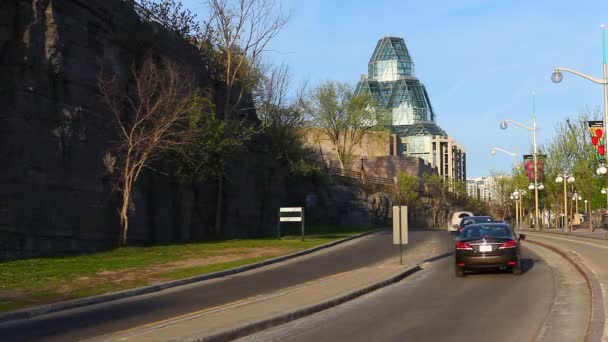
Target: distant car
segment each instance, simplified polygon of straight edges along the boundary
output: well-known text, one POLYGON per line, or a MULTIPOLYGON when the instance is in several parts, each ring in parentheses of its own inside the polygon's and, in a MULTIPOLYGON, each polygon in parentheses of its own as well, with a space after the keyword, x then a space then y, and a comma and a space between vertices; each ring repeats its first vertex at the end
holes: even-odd
POLYGON ((490 216, 469 216, 471 217, 466 217, 462 218, 460 222, 456 228, 459 234, 466 226, 473 224, 482 223, 490 223, 494 222, 494 219, 490 216))
POLYGON ((500 223, 480 223, 466 226, 455 241, 455 273, 457 277, 464 277, 466 270, 494 268, 511 270, 513 274, 518 275, 522 274, 520 241, 526 239, 524 234, 516 235, 509 225, 500 223))
POLYGON ((448 227, 448 232, 453 233, 458 232, 458 227, 460 223, 463 218, 468 217, 474 216, 473 212, 467 211, 457 211, 452 214, 452 218, 451 219, 450 224, 448 227))

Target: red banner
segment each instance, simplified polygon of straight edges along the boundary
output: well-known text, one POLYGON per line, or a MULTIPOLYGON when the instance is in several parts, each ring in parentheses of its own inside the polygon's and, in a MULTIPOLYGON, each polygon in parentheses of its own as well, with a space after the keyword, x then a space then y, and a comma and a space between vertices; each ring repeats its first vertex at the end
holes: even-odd
POLYGON ((591 142, 594 148, 596 159, 601 163, 606 163, 606 151, 603 121, 588 121, 589 129, 591 137, 591 142))
MULTIPOLYGON (((534 159, 533 155, 523 155, 524 165, 524 169, 528 178, 531 183, 534 182, 534 159)), ((544 164, 545 158, 546 160, 546 155, 537 155, 537 168, 538 174, 537 181, 538 183, 542 182, 543 176, 544 164)))

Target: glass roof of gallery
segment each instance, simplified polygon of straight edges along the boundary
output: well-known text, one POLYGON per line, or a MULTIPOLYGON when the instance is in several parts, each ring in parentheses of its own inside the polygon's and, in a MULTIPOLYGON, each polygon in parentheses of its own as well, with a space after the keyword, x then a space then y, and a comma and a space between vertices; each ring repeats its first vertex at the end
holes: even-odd
POLYGON ((414 64, 403 38, 397 37, 385 37, 379 40, 369 62, 370 66, 374 63, 380 61, 395 60, 404 66, 407 66, 406 74, 410 76, 414 76, 414 64))
POLYGON ((447 133, 437 125, 434 123, 417 123, 409 125, 400 125, 391 127, 394 133, 401 136, 439 136, 448 137, 447 133))

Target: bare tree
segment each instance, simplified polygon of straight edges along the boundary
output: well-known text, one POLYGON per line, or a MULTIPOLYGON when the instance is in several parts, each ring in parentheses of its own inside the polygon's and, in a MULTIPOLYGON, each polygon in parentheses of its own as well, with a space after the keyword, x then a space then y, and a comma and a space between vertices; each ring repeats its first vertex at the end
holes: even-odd
POLYGON ((227 118, 234 115, 246 91, 250 90, 257 74, 255 67, 259 64, 261 55, 268 44, 281 30, 287 22, 288 16, 282 14, 280 9, 275 0, 208 0, 211 17, 209 21, 210 28, 216 34, 217 44, 221 54, 220 58, 224 67, 224 83, 228 90, 224 105, 224 114, 227 118), (236 99, 232 99, 231 90, 236 88, 237 82, 240 88, 236 99))
POLYGON ((165 60, 158 64, 149 56, 138 69, 134 64, 131 73, 131 84, 126 85, 115 75, 107 80, 101 75, 98 83, 101 95, 109 110, 114 114, 118 129, 118 145, 114 156, 106 155, 103 160, 108 172, 114 175, 117 190, 121 193, 121 204, 119 211, 121 230, 119 242, 122 246, 126 245, 128 240, 129 214, 134 208, 132 197, 133 188, 142 170, 164 150, 172 146, 175 142, 176 129, 179 121, 185 116, 192 91, 190 82, 174 64, 165 60))
POLYGON ((200 25, 197 21, 197 16, 188 9, 184 9, 181 1, 171 0, 140 0, 137 8, 139 16, 144 20, 149 21, 153 20, 159 22, 167 28, 177 34, 182 38, 190 40, 199 36, 204 33, 200 25))
MULTIPOLYGON (((268 44, 281 30, 287 22, 288 16, 284 15, 275 0, 207 0, 210 16, 205 32, 213 32, 211 45, 216 47, 219 52, 219 59, 223 69, 223 81, 227 91, 224 101, 223 108, 224 120, 230 120, 234 117, 246 92, 251 91, 259 76, 259 72, 256 67, 260 62, 261 55, 268 44), (233 99, 233 91, 239 92, 233 99)), ((218 185, 216 217, 215 227, 218 234, 222 227, 224 176, 220 175, 218 179, 218 185)))

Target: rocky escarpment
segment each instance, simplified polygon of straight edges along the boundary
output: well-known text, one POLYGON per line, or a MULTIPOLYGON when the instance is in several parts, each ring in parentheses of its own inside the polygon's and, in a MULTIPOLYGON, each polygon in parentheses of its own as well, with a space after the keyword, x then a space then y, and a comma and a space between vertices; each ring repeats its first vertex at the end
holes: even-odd
MULTIPOLYGON (((16 0, 0 2, 0 143, 0 259, 47 254, 91 251, 115 246, 118 238, 117 198, 105 173, 102 157, 116 139, 113 116, 102 105, 97 89, 97 80, 101 72, 127 79, 131 64, 149 53, 163 56, 187 68, 201 86, 212 92, 219 103, 225 91, 212 82, 200 66, 201 58, 197 49, 156 23, 141 20, 133 9, 132 2, 119 0, 90 1, 86 0, 16 0)), ((316 196, 317 188, 287 176, 285 166, 278 164, 270 152, 268 138, 258 137, 247 150, 235 157, 225 180, 224 237, 237 237, 275 233, 278 206, 309 205, 311 218, 328 223, 340 223, 344 216, 325 218, 324 201, 332 201, 331 192, 316 196)), ((135 212, 130 223, 130 242, 137 243, 187 241, 207 239, 214 228, 217 186, 213 183, 182 184, 160 173, 150 171, 141 177, 134 191, 135 212)), ((250 119, 255 121, 255 113, 249 112, 250 119)))
MULTIPOLYGON (((143 22, 126 2, 118 0, 93 1, 77 0, 18 0, 0 4, 0 175, 0 258, 59 252, 85 251, 112 246, 117 239, 118 223, 115 197, 105 176, 101 157, 114 142, 113 118, 102 105, 97 90, 97 79, 102 71, 126 78, 133 62, 150 51, 188 67, 201 85, 213 88, 201 67, 198 50, 156 23, 143 22)), ((204 238, 213 222, 215 188, 213 184, 178 184, 161 175, 150 173, 144 176, 135 190, 136 213, 133 218, 131 239, 135 242, 163 242, 204 238)), ((238 207, 240 211, 226 210, 226 224, 233 228, 228 234, 252 234, 276 215, 267 210, 259 213, 260 200, 235 195, 238 188, 260 194, 260 188, 274 181, 273 176, 264 170, 272 160, 262 156, 247 163, 243 172, 234 174, 226 190, 228 208, 238 207)))

